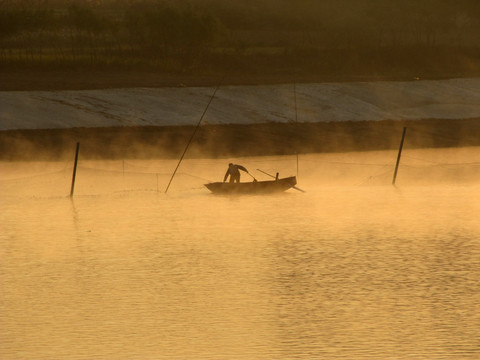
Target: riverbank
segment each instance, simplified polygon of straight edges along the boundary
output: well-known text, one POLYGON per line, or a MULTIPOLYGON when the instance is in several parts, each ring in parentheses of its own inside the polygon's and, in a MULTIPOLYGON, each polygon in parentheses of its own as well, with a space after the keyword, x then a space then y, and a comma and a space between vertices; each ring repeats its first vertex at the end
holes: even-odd
MULTIPOLYGON (((423 148, 480 146, 480 138, 474 134, 480 133, 480 118, 475 119, 432 119, 405 121, 375 121, 300 123, 205 125, 200 126, 187 152, 187 158, 204 157, 208 158, 295 154, 296 153, 322 153, 398 149, 403 127, 408 127, 404 148, 423 148)), ((196 128, 193 126, 137 126, 133 127, 52 129, 34 130, 12 130, 0 132, 0 160, 61 160, 73 158, 76 142, 81 142, 81 157, 88 159, 157 158, 179 158, 196 128)))
MULTIPOLYGON (((446 80, 372 81, 307 83, 285 82, 275 85, 224 85, 220 87, 191 144, 187 157, 223 157, 277 155, 303 153, 362 151, 397 149, 403 127, 408 129, 405 147, 417 148, 471 146, 480 146, 480 139, 473 135, 480 133, 479 78, 461 78, 446 80)), ((1 82, 3 88, 12 88, 16 77, 18 89, 28 88, 28 91, 0 91, 0 160, 18 160, 41 159, 46 160, 69 159, 77 141, 82 145, 81 157, 90 158, 178 158, 184 150, 215 88, 213 78, 168 76, 128 73, 123 76, 105 73, 96 77, 91 73, 85 74, 83 84, 79 73, 72 82, 72 74, 58 72, 48 79, 39 74, 29 77, 28 72, 21 76, 11 75, 10 82, 1 82), (92 90, 94 77, 99 87, 111 86, 114 88, 92 90)), ((245 77, 243 82, 253 82, 254 78, 245 77)), ((254 81, 269 83, 266 78, 254 81)))
POLYGON ((141 127, 195 126, 209 103, 207 111, 202 118, 202 125, 247 125, 256 124, 378 121, 393 120, 398 121, 432 119, 465 119, 480 118, 480 78, 458 78, 445 80, 389 81, 311 83, 287 83, 272 85, 223 85, 218 88, 213 86, 157 87, 147 88, 143 87, 88 90, 22 91, 0 91, 0 130, 26 130, 86 128, 141 127))
MULTIPOLYGON (((220 85, 267 85, 293 83, 361 82, 382 81, 407 81, 418 80, 421 74, 409 73, 384 75, 376 74, 355 75, 351 74, 317 74, 309 72, 304 73, 287 71, 280 71, 273 73, 248 73, 231 71, 226 74, 213 73, 195 74, 186 74, 131 70, 126 69, 122 70, 83 69, 73 70, 48 70, 8 68, 1 71, 0 91, 43 91, 82 90, 143 87, 147 88, 170 87, 210 87, 220 85)), ((442 77, 438 74, 429 76, 424 74, 421 78, 435 80, 480 76, 480 72, 450 72, 442 77)))

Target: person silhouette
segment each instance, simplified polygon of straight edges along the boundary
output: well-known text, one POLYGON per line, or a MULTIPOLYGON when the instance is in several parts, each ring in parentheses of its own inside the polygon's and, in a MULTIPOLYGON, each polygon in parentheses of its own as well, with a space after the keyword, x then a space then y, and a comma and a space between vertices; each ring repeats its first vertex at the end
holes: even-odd
POLYGON ((230 176, 230 178, 229 182, 231 183, 240 182, 240 170, 244 171, 244 172, 248 173, 247 169, 241 165, 234 164, 230 162, 227 170, 225 174, 223 182, 227 181, 228 176, 230 176))

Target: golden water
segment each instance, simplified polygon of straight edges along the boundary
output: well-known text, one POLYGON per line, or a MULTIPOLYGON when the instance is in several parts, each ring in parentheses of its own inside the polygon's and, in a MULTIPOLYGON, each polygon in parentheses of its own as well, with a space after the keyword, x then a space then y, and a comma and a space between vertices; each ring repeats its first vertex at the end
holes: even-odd
MULTIPOLYGON (((229 160, 186 160, 167 194, 163 193, 175 161, 81 162, 73 201, 69 197, 71 169, 60 163, 1 163, 0 196, 0 359, 480 359, 480 179, 473 166, 468 173, 443 171, 443 178, 431 179, 437 168, 405 167, 399 174, 396 188, 390 185, 391 173, 384 174, 385 159, 396 158, 385 152, 385 158, 367 154, 313 155, 300 157, 298 186, 308 192, 289 191, 281 195, 228 197, 210 195, 203 185, 202 177, 221 179, 229 160)), ((255 168, 271 172, 279 168, 284 176, 296 174, 296 159, 291 157, 239 159, 256 177, 265 178, 255 168)))

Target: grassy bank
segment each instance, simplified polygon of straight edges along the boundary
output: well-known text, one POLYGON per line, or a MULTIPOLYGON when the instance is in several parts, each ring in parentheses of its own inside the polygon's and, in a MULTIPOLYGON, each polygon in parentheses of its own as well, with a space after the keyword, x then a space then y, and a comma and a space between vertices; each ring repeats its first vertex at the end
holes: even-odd
POLYGON ((342 71, 338 69, 334 71, 318 69, 314 70, 293 71, 289 68, 278 65, 278 68, 265 66, 254 70, 216 71, 207 71, 192 73, 172 73, 147 70, 110 68, 106 69, 90 68, 56 69, 32 68, 33 67, 22 68, 14 67, 0 70, 0 91, 37 91, 78 90, 147 87, 148 88, 171 87, 186 87, 226 85, 256 85, 306 83, 350 82, 393 81, 409 81, 421 79, 439 80, 443 79, 469 77, 480 77, 480 70, 465 60, 465 66, 450 66, 447 72, 447 67, 421 71, 405 68, 403 70, 373 69, 366 71, 342 71))

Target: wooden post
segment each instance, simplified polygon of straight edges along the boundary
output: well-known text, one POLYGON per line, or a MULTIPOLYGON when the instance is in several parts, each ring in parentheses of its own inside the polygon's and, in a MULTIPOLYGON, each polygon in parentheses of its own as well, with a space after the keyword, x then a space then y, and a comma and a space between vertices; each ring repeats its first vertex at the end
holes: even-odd
POLYGON ((76 147, 75 159, 74 163, 72 179, 71 188, 70 197, 73 197, 74 191, 75 182, 77 166, 78 162, 78 158, 79 152, 80 143, 78 141, 76 147))
POLYGON ((296 174, 297 178, 299 174, 299 159, 298 152, 296 152, 296 174))
POLYGON ((392 185, 395 185, 396 181, 397 174, 402 152, 405 136, 407 128, 405 127, 404 126, 398 153, 397 158, 394 174, 392 182, 392 185))
MULTIPOLYGON (((296 83, 294 80, 294 99, 295 117, 295 127, 297 131, 298 129, 298 117, 297 104, 296 87, 296 83)), ((296 176, 298 177, 298 172, 299 162, 298 155, 298 151, 296 151, 296 162, 297 172, 296 176)))
POLYGON ((298 121, 297 109, 297 105, 296 88, 296 83, 294 80, 294 101, 295 117, 295 123, 299 122, 298 121))

